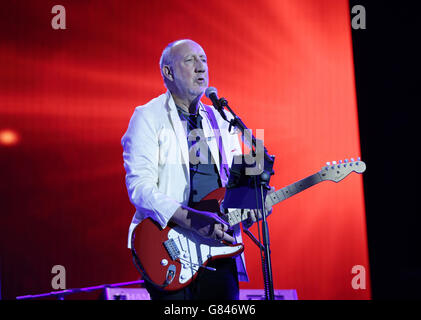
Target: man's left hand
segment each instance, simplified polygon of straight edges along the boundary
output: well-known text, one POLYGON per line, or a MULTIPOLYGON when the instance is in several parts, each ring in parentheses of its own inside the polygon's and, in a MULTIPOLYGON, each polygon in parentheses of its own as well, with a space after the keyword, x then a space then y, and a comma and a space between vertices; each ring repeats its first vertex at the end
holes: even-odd
MULTIPOLYGON (((243 227, 247 228, 246 229, 250 228, 253 224, 254 223, 263 218, 262 214, 260 209, 253 209, 249 211, 247 220, 243 221, 243 227)), ((267 205, 267 202, 265 202, 265 207, 267 214, 268 215, 272 213, 272 206, 267 205)), ((272 186, 270 190, 268 190, 267 195, 273 193, 275 190, 274 186, 273 188, 272 186)))

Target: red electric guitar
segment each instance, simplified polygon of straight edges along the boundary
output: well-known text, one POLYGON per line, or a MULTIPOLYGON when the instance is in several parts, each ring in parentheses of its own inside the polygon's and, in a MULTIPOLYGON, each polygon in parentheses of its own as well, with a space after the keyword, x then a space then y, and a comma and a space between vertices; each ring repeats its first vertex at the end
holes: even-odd
MULTIPOLYGON (((171 223, 164 229, 151 219, 147 218, 137 225, 132 236, 132 251, 136 266, 142 275, 150 279, 156 286, 169 291, 182 289, 190 283, 197 275, 200 267, 211 269, 205 265, 211 260, 226 257, 233 257, 243 252, 244 248, 242 243, 231 244, 201 237, 196 233, 171 223)), ((329 163, 318 172, 301 180, 267 195, 265 204, 272 206, 320 182, 328 180, 338 182, 353 172, 362 173, 367 169, 365 163, 359 160, 350 160, 329 163)), ((221 188, 212 192, 201 201, 199 210, 214 212, 220 212, 220 206, 225 194, 225 189, 221 188)), ((240 209, 228 209, 228 213, 220 214, 231 227, 248 218, 248 210, 240 209)))

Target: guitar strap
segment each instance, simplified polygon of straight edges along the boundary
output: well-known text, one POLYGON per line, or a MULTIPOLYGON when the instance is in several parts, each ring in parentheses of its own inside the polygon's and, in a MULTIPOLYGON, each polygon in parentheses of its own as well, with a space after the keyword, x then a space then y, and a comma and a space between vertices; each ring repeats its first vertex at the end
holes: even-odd
MULTIPOLYGON (((206 111, 208 115, 208 118, 210 122, 214 132, 215 138, 217 142, 220 156, 220 177, 223 188, 228 184, 229 173, 229 169, 223 144, 222 135, 213 111, 211 107, 205 106, 206 111)), ((230 230, 226 232, 231 236, 234 236, 234 230, 230 230)))
POLYGON ((228 162, 227 162, 221 133, 213 111, 211 107, 204 105, 204 107, 208 115, 208 118, 210 122, 214 132, 215 138, 217 142, 220 156, 220 177, 222 185, 222 188, 226 186, 228 182, 229 172, 228 162))

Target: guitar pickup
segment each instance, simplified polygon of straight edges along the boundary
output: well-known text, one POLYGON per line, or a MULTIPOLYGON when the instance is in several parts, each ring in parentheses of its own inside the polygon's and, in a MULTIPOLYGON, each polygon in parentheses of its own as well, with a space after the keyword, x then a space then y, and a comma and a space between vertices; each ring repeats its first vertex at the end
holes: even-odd
POLYGON ((180 256, 180 252, 177 246, 177 245, 173 239, 169 239, 163 243, 166 249, 172 260, 176 260, 180 256))

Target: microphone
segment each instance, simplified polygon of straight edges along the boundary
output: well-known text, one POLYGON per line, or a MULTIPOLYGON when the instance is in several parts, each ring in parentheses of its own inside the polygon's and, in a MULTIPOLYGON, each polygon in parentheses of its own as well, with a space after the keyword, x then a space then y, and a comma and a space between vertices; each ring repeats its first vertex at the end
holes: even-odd
POLYGON ((212 101, 213 105, 219 112, 223 118, 224 120, 228 121, 219 100, 217 93, 217 89, 213 87, 208 87, 205 92, 206 97, 210 99, 212 101))
POLYGON ((213 87, 208 87, 205 92, 206 97, 209 98, 212 102, 215 108, 219 110, 221 106, 220 107, 219 99, 217 95, 217 89, 213 87))

